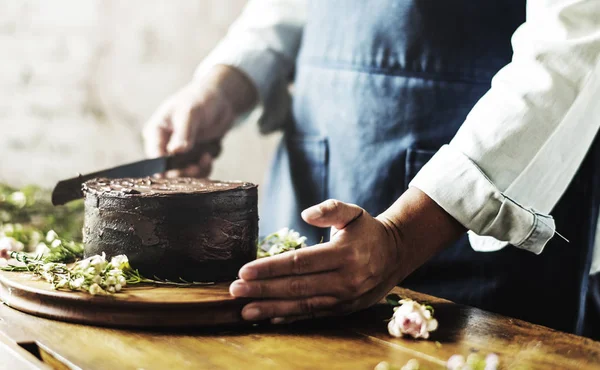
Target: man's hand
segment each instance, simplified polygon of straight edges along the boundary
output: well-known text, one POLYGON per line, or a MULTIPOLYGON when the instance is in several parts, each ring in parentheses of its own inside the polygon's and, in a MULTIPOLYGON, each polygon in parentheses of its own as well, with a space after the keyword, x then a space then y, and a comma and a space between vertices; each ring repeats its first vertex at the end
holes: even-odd
MULTIPOLYGON (((147 123, 143 132, 146 155, 150 157, 154 157, 182 152, 190 150, 199 142, 206 142, 223 137, 230 128, 237 116, 250 108, 257 101, 257 94, 253 85, 244 74, 234 68, 223 66, 216 66, 202 78, 190 82, 162 104, 147 123)), ((170 177, 178 176, 203 177, 208 176, 211 170, 213 157, 205 153, 197 162, 184 169, 171 171, 166 175, 170 177)))
POLYGON ((331 241, 321 244, 249 263, 240 270, 239 275, 241 279, 233 283, 230 288, 231 294, 238 297, 265 298, 269 299, 247 305, 241 313, 246 320, 272 319, 276 322, 290 321, 294 319, 331 314, 341 314, 365 308, 379 301, 400 279, 399 271, 400 261, 398 247, 398 236, 393 228, 384 220, 375 219, 360 207, 334 200, 329 200, 302 212, 302 216, 305 221, 314 226, 332 228, 331 241))
POLYGON ((247 320, 271 319, 273 323, 287 322, 305 318, 350 313, 370 306, 376 303, 398 283, 431 257, 464 233, 465 229, 425 194, 416 188, 410 188, 385 212, 375 218, 358 206, 330 200, 305 210, 302 214, 303 219, 311 225, 332 228, 332 236, 329 242, 250 262, 241 268, 239 275, 240 279, 231 284, 230 292, 233 296, 263 299, 247 304, 242 311, 242 317, 247 320))

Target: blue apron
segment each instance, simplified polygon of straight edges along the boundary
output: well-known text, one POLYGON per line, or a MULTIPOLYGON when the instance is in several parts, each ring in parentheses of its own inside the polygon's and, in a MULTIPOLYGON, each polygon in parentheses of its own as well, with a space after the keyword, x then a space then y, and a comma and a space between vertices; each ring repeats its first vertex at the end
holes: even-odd
MULTIPOLYGON (((489 89, 492 76, 512 59, 511 36, 525 18, 525 0, 496 0, 484 1, 462 0, 369 0, 309 1, 308 20, 296 66, 292 121, 287 125, 272 166, 261 208, 261 230, 266 233, 288 225, 307 236, 312 243, 328 238, 328 230, 314 228, 304 223, 299 216, 302 210, 329 198, 357 204, 375 216, 388 208, 407 188, 407 184, 440 147, 451 140, 478 99, 489 89)), ((599 146, 597 141, 569 189, 553 212, 559 230, 570 238, 570 245, 555 238, 540 256, 511 247, 492 253, 475 253, 465 237, 423 266, 401 284, 405 287, 570 332, 582 332, 586 291, 598 205, 599 146)))

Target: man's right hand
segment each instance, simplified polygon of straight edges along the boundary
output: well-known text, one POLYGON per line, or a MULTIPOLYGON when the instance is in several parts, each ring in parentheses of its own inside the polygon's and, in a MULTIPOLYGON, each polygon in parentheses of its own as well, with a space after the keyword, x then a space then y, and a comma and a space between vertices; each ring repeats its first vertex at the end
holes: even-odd
MULTIPOLYGON (((146 125, 143 132, 145 150, 148 157, 153 157, 184 152, 192 149, 196 143, 212 141, 223 137, 231 127, 234 121, 239 115, 252 107, 257 102, 257 92, 251 81, 241 72, 234 68, 220 65, 215 67, 200 79, 193 80, 164 102, 153 115, 146 125)), ((166 175, 170 177, 184 176, 191 177, 206 177, 211 173, 213 157, 209 154, 204 154, 193 164, 183 169, 170 171, 166 175)))

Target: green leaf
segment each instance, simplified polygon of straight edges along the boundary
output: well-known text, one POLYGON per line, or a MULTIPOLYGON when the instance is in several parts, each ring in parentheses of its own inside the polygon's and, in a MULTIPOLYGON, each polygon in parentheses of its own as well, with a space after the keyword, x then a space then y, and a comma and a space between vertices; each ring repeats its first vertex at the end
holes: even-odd
POLYGON ((402 297, 401 297, 397 294, 391 294, 387 296, 386 297, 386 302, 392 306, 399 306, 399 301, 403 299, 402 297))

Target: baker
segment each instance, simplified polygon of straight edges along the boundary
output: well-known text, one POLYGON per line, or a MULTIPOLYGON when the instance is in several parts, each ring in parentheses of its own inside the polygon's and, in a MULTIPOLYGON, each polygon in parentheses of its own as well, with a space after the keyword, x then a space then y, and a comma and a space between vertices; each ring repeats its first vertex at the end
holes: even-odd
MULTIPOLYGON (((260 230, 268 233, 285 226, 298 230, 317 246, 245 264, 229 291, 235 296, 263 299, 246 305, 241 314, 248 320, 270 319, 275 323, 361 310, 377 302, 396 284, 433 295, 577 334, 599 335, 600 329, 590 324, 597 312, 589 291, 594 235, 600 200, 600 140, 596 138, 600 123, 600 3, 596 0, 479 1, 313 0, 252 0, 215 50, 200 64, 192 80, 158 109, 143 132, 149 156, 188 150, 197 142, 223 137, 240 116, 257 106, 263 111, 259 121, 262 132, 283 131, 262 200, 260 230)), ((173 175, 208 176, 212 158, 205 154, 197 163, 173 175)))

